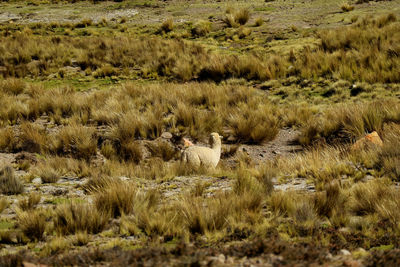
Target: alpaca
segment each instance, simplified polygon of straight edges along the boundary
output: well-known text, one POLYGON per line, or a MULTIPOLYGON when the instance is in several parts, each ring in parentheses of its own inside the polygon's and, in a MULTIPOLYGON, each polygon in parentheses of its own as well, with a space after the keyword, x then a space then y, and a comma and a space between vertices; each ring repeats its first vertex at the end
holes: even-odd
POLYGON ((181 162, 186 163, 196 168, 203 166, 207 168, 215 168, 220 160, 221 150, 221 136, 217 133, 211 133, 209 141, 211 148, 207 147, 192 145, 186 148, 182 153, 181 162))

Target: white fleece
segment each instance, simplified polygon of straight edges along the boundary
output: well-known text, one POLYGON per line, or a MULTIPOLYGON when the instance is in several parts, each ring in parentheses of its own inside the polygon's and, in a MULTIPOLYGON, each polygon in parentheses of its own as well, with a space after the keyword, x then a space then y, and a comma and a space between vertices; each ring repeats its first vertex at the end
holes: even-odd
POLYGON ((207 168, 215 168, 220 160, 221 150, 221 138, 218 133, 212 133, 210 136, 210 142, 211 148, 207 147, 197 146, 196 145, 190 146, 182 153, 181 161, 192 166, 196 168, 203 166, 207 168))

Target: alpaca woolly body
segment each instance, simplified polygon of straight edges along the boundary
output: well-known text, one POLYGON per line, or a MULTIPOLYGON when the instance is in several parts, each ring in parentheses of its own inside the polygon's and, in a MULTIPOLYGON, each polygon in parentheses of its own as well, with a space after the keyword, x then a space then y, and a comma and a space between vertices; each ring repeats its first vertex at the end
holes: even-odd
POLYGON ((207 147, 198 146, 194 145, 189 147, 183 152, 181 160, 184 163, 186 163, 196 168, 203 166, 207 168, 215 168, 220 160, 221 150, 221 141, 220 137, 218 133, 212 133, 210 136, 210 140, 211 148, 207 147))

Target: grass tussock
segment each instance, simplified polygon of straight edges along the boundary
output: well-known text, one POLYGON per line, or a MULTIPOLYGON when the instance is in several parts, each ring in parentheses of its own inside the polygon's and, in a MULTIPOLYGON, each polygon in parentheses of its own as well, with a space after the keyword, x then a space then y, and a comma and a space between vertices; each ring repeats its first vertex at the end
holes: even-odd
POLYGON ((229 119, 229 124, 231 128, 233 136, 234 136, 237 142, 241 142, 253 144, 257 144, 274 139, 277 134, 279 130, 278 122, 276 119, 276 114, 274 117, 274 110, 270 107, 266 105, 263 105, 258 107, 256 112, 251 111, 248 106, 244 106, 233 113, 229 119))
POLYGON ((79 125, 71 125, 62 128, 62 129, 58 134, 55 141, 55 146, 54 150, 61 154, 70 154, 79 159, 84 159, 88 160, 97 153, 97 141, 95 135, 95 130, 92 128, 79 125))
POLYGON ((166 33, 170 32, 172 31, 174 27, 174 23, 172 18, 165 20, 161 25, 160 27, 160 31, 166 33))
POLYGON ((198 21, 198 22, 194 24, 191 30, 191 34, 195 37, 200 37, 205 36, 210 33, 211 29, 211 23, 207 21, 198 21))
POLYGON ((19 194, 24 192, 24 186, 20 180, 15 175, 13 168, 9 166, 7 166, 0 170, 0 190, 2 194, 10 195, 19 194))
POLYGON ((10 204, 6 198, 2 197, 1 199, 0 197, 0 214, 6 209, 8 208, 9 204, 10 204))
POLYGON ((34 211, 28 211, 26 212, 22 211, 17 213, 17 220, 18 228, 23 232, 25 236, 32 240, 34 240, 38 241, 43 239, 47 224, 46 217, 42 210, 36 210, 34 211))
POLYGON ((248 9, 244 8, 236 11, 232 9, 227 10, 227 13, 225 18, 224 21, 227 25, 229 27, 237 27, 240 25, 245 25, 248 21, 250 18, 250 12, 248 9))
POLYGON ((360 105, 355 105, 351 107, 345 106, 326 110, 324 115, 309 123, 309 125, 304 128, 302 134, 299 138, 300 144, 309 145, 314 141, 323 139, 329 143, 333 143, 339 140, 348 142, 364 136, 367 133, 375 131, 380 132, 383 128, 385 122, 398 121, 399 115, 398 107, 397 103, 385 102, 371 102, 371 103, 360 105))
POLYGON ((38 126, 31 123, 23 123, 21 126, 21 132, 19 138, 19 145, 18 150, 26 151, 34 153, 42 153, 46 151, 49 142, 48 137, 44 129, 38 127, 38 126))
POLYGON ((354 10, 354 6, 348 3, 345 3, 341 5, 341 8, 343 12, 349 12, 354 10))
POLYGON ((4 80, 0 84, 0 91, 5 92, 3 93, 14 95, 18 95, 24 92, 26 85, 22 80, 13 78, 12 78, 4 80))
POLYGON ((95 234, 101 232, 105 227, 108 222, 109 218, 107 214, 98 211, 96 207, 88 204, 76 203, 71 203, 58 206, 55 212, 53 219, 54 224, 54 228, 56 232, 63 235, 70 234, 75 234, 84 231, 88 233, 95 234))
POLYGON ((19 200, 18 205, 21 210, 26 211, 34 209, 39 203, 41 199, 41 196, 37 193, 30 193, 28 197, 26 197, 23 199, 19 200))
POLYGON ((113 217, 118 217, 124 214, 128 215, 133 212, 134 200, 135 200, 136 188, 130 183, 119 181, 114 181, 95 194, 94 199, 95 205, 99 211, 104 213, 109 214, 113 217))

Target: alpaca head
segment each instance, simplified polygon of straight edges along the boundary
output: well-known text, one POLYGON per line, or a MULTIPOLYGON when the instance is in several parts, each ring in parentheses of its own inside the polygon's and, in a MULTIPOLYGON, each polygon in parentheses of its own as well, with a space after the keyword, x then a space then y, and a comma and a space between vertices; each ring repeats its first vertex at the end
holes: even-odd
POLYGON ((217 133, 214 132, 210 134, 210 137, 209 142, 212 147, 216 146, 217 145, 221 145, 221 142, 222 136, 221 136, 217 133))

